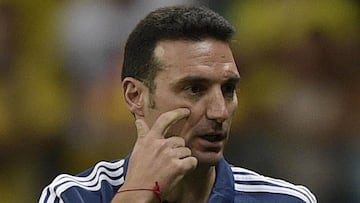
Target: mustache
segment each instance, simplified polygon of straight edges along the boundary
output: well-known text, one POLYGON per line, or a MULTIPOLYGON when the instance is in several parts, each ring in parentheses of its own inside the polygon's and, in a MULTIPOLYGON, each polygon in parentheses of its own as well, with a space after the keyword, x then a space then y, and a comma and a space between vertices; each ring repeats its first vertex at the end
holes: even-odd
POLYGON ((209 127, 215 131, 221 131, 225 130, 223 129, 225 124, 223 123, 225 122, 219 122, 215 120, 208 120, 209 127))
POLYGON ((228 133, 229 129, 229 123, 225 122, 218 122, 214 120, 207 120, 207 122, 196 129, 196 134, 221 134, 225 135, 228 133))

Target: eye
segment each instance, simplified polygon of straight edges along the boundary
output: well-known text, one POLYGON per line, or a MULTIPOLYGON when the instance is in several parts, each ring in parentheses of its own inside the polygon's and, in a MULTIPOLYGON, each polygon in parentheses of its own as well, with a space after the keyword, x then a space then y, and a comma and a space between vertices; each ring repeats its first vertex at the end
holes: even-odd
POLYGON ((193 96, 200 95, 204 92, 206 88, 204 86, 200 85, 191 85, 189 86, 183 89, 185 89, 185 90, 188 94, 193 96))
POLYGON ((236 85, 231 83, 227 83, 229 84, 224 84, 222 87, 222 91, 224 96, 231 97, 233 97, 234 94, 236 89, 236 85))

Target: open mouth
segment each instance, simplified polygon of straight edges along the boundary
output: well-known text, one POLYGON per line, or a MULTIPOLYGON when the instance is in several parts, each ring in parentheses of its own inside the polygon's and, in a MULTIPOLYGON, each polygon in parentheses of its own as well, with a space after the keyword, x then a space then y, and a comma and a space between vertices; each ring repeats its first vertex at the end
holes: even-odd
POLYGON ((200 136, 201 138, 206 140, 210 142, 218 142, 224 140, 226 136, 222 134, 218 133, 220 134, 207 134, 200 136))

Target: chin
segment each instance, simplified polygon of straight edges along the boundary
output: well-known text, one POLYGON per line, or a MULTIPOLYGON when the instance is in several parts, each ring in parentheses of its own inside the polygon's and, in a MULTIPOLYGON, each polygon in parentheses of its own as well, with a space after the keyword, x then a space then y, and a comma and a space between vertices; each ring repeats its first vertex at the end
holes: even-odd
POLYGON ((197 158, 198 162, 198 165, 207 166, 216 166, 223 157, 223 153, 221 152, 195 152, 194 151, 193 156, 197 158))

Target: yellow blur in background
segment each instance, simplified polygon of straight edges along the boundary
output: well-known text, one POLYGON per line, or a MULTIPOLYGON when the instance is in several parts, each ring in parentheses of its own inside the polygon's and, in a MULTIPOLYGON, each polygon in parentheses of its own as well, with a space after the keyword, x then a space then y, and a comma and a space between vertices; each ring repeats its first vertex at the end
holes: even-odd
POLYGON ((308 186, 321 202, 360 202, 360 68, 359 55, 360 51, 359 2, 354 0, 282 1, 225 1, 207 0, 157 1, 135 0, 78 1, 1 0, 0 7, 0 202, 37 202, 43 188, 59 173, 76 174, 90 167, 99 160, 112 160, 126 156, 130 151, 135 138, 135 130, 132 117, 122 101, 120 76, 121 70, 122 50, 128 34, 139 20, 153 8, 182 3, 208 6, 228 18, 235 26, 237 31, 232 45, 242 78, 239 92, 239 107, 234 119, 231 135, 225 154, 230 162, 273 177, 284 178, 292 182, 308 186))

